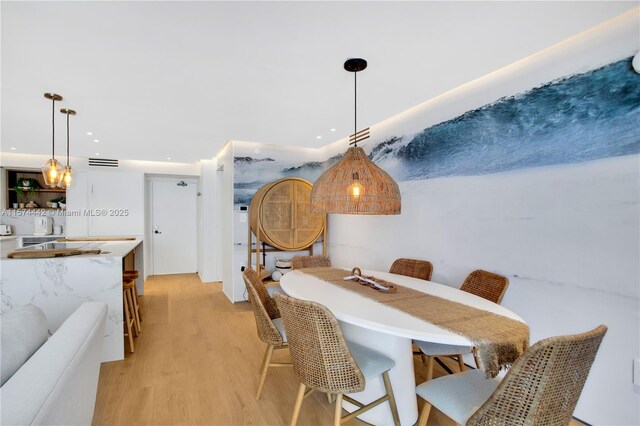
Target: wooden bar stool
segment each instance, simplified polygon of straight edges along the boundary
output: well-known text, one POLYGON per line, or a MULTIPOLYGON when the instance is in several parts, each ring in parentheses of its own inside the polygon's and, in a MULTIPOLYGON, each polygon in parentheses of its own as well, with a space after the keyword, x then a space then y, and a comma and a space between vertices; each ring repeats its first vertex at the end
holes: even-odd
POLYGON ((139 276, 139 271, 135 270, 126 270, 124 271, 123 272, 123 277, 126 277, 130 279, 137 279, 139 276))
POLYGON ((123 306, 124 316, 125 336, 128 336, 131 354, 135 352, 135 348, 133 340, 134 333, 136 333, 135 319, 133 307, 133 302, 134 298, 132 292, 133 287, 135 287, 135 281, 131 280, 123 281, 123 306))
POLYGON ((123 282, 130 282, 134 284, 128 289, 131 295, 131 302, 132 316, 134 320, 136 335, 139 335, 141 332, 141 324, 139 304, 139 300, 137 292, 137 286, 134 278, 131 278, 136 274, 127 275, 123 272, 123 282))
MULTIPOLYGON (((136 280, 140 277, 139 271, 135 270, 124 270, 123 273, 123 281, 130 280, 136 280)), ((137 318, 138 322, 142 322, 142 310, 140 307, 140 298, 137 289, 137 285, 133 289, 135 297, 136 303, 137 318)))

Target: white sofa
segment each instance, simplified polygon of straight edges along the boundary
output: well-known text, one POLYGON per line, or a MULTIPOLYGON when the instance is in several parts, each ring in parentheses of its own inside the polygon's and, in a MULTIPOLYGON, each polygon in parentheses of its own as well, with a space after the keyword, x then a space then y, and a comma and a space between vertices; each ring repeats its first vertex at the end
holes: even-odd
POLYGON ((107 308, 106 303, 88 302, 81 305, 60 327, 52 336, 47 339, 46 320, 41 310, 32 304, 4 313, 0 318, 2 329, 2 355, 3 359, 2 372, 4 383, 0 389, 0 424, 4 426, 37 424, 56 425, 91 425, 95 404, 107 308), (44 340, 42 334, 43 320, 45 329, 44 340), (33 354, 28 350, 36 345, 33 354), (20 365, 20 357, 27 359, 20 365))

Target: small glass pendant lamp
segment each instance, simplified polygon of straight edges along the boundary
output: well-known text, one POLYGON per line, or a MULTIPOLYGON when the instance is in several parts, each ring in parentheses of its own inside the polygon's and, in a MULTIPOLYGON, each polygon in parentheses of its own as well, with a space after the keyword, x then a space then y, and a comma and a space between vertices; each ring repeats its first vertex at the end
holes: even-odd
POLYGON ((69 115, 76 115, 76 110, 66 109, 64 108, 59 111, 66 115, 67 133, 67 156, 66 167, 65 167, 61 184, 65 189, 70 187, 72 182, 72 170, 70 164, 70 147, 69 138, 70 140, 69 131, 69 115))
POLYGON ((41 168, 44 180, 46 185, 52 187, 58 187, 63 177, 63 169, 59 162, 55 158, 55 102, 64 99, 60 95, 53 93, 45 93, 44 97, 52 101, 52 154, 51 159, 46 162, 41 168))
POLYGON ((371 161, 362 148, 357 146, 357 142, 364 133, 368 133, 367 129, 357 132, 357 72, 364 70, 367 66, 366 60, 359 58, 353 58, 346 61, 344 65, 345 70, 354 73, 354 133, 351 137, 353 146, 349 147, 345 155, 333 166, 322 174, 313 185, 311 196, 311 210, 315 212, 364 215, 396 215, 401 213, 401 195, 397 184, 390 175, 371 161))

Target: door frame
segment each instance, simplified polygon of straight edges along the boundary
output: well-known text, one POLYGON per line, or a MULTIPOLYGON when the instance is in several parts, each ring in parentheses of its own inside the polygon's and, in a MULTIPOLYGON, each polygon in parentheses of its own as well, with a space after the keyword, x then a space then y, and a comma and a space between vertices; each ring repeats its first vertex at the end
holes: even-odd
MULTIPOLYGON (((152 182, 157 181, 173 181, 182 180, 189 181, 196 184, 199 189, 200 180, 200 176, 196 175, 175 175, 153 174, 145 174, 145 229, 144 240, 148 243, 144 245, 145 273, 145 277, 155 275, 154 266, 153 221, 153 199, 152 182)), ((196 223, 197 225, 198 205, 196 201, 196 223)), ((198 228, 196 234, 196 239, 199 232, 198 228)), ((197 251, 197 240, 196 242, 196 253, 197 251)))

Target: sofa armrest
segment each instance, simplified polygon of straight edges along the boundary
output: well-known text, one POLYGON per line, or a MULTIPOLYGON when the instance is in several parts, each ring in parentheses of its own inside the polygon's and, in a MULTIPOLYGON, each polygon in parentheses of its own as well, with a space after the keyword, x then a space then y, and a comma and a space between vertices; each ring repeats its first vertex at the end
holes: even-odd
POLYGON ((81 305, 61 326, 54 334, 0 389, 2 409, 0 423, 6 425, 46 424, 53 425, 91 424, 96 396, 107 310, 106 303, 88 302, 81 305))

